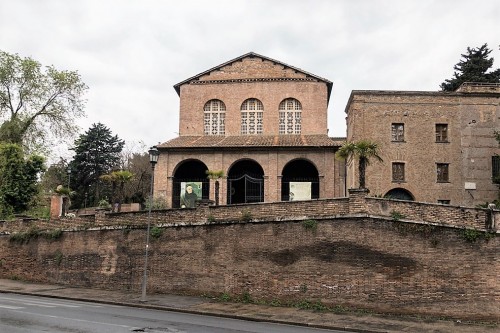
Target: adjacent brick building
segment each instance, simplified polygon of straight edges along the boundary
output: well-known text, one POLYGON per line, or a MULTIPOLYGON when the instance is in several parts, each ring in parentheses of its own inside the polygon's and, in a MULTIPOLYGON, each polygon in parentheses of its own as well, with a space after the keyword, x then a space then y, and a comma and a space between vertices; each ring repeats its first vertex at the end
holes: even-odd
POLYGON ((197 194, 197 199, 216 199, 215 180, 207 180, 206 171, 222 171, 224 176, 218 181, 220 187, 218 196, 221 204, 281 201, 341 197, 346 195, 344 180, 344 163, 336 160, 334 154, 345 138, 332 138, 327 135, 327 109, 332 87, 332 82, 297 68, 255 53, 248 53, 185 80, 174 86, 180 97, 179 137, 158 146, 160 154, 155 177, 155 197, 163 196, 170 207, 190 207, 195 197, 187 191, 197 194))
MULTIPOLYGON (((366 139, 377 142, 384 162, 380 163, 374 162, 368 166, 366 174, 366 187, 370 189, 372 195, 385 195, 397 198, 428 202, 467 206, 473 206, 498 199, 498 187, 492 180, 500 175, 499 145, 495 138, 495 131, 499 131, 500 107, 500 84, 465 83, 455 92, 376 91, 353 91, 346 107, 347 119, 347 141, 366 139)), ((347 188, 357 187, 357 168, 355 161, 347 165, 347 188)))

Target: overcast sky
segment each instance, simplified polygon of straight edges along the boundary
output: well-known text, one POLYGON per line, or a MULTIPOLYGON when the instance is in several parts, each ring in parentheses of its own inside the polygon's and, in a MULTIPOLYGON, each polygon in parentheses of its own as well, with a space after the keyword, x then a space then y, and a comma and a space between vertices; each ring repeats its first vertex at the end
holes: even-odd
POLYGON ((31 57, 45 65, 53 65, 58 69, 77 70, 90 89, 87 95, 86 118, 78 120, 82 133, 94 123, 101 122, 127 142, 143 141, 147 147, 174 138, 178 131, 179 98, 173 85, 208 69, 252 51, 302 69, 334 82, 328 113, 329 136, 345 137, 345 107, 352 90, 414 90, 437 91, 444 80, 452 77, 454 66, 468 47, 478 47, 487 42, 495 59, 494 68, 500 68, 500 0, 482 0, 474 3, 469 0, 344 0, 140 0, 0 0, 0 50, 31 57))

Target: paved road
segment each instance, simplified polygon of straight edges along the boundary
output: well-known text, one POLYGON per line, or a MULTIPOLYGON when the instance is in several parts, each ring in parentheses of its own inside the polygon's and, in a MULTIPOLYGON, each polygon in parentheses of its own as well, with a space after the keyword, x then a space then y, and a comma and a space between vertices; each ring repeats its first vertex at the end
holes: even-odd
POLYGON ((36 333, 40 332, 65 333, 92 333, 97 332, 116 333, 120 332, 181 333, 299 333, 342 332, 268 323, 246 321, 207 316, 120 306, 106 305, 95 303, 65 300, 42 297, 8 294, 0 294, 0 332, 17 333, 36 333))

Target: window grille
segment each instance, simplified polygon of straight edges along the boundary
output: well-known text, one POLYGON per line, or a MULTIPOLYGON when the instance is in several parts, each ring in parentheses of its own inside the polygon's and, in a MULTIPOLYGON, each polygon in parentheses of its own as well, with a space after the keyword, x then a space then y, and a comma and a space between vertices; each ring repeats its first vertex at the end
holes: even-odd
POLYGON ((263 110, 264 110, 262 102, 260 100, 251 98, 244 101, 241 107, 241 135, 248 135, 263 134, 263 110))
POLYGON ((279 134, 301 134, 301 111, 302 109, 301 104, 298 100, 291 98, 282 101, 279 106, 279 134))
POLYGON ((225 105, 222 101, 214 99, 207 102, 204 107, 204 135, 225 135, 225 113, 226 109, 225 105))

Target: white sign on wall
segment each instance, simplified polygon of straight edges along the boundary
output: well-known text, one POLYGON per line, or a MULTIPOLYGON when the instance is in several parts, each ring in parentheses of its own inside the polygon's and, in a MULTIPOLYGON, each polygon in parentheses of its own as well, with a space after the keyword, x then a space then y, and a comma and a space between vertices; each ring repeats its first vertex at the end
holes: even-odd
POLYGON ((311 200, 311 182, 290 182, 289 200, 291 201, 302 200, 311 200))

